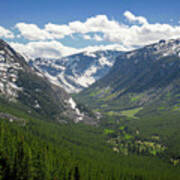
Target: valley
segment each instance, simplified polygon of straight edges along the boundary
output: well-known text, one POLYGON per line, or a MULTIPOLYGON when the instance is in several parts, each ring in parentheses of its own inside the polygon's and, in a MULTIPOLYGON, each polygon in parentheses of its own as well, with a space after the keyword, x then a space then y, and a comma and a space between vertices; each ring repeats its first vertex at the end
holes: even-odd
POLYGON ((84 104, 95 112, 100 112, 103 118, 102 119, 101 124, 105 129, 105 134, 107 134, 109 144, 111 144, 114 151, 128 155, 131 152, 138 154, 147 154, 155 156, 160 156, 166 158, 170 162, 174 163, 173 158, 177 166, 180 154, 178 153, 180 139, 178 134, 180 113, 179 108, 180 99, 179 98, 179 83, 180 61, 179 54, 180 40, 170 40, 168 41, 159 41, 159 42, 134 51, 125 53, 119 56, 115 64, 109 73, 105 77, 98 81, 88 88, 78 94, 73 94, 76 100, 84 104), (177 150, 172 153, 172 149, 177 150), (173 143, 169 142, 173 139, 173 143))
POLYGON ((179 55, 180 47, 179 39, 158 42, 130 52, 100 51, 89 54, 78 54, 59 60, 38 59, 27 61, 4 41, 0 41, 0 110, 0 179, 6 179, 23 180, 27 179, 50 180, 60 179, 77 180, 93 180, 128 179, 132 180, 141 179, 146 180, 157 179, 164 180, 179 179, 180 161, 180 135, 179 131, 180 125, 179 121, 180 113, 180 59, 179 55), (74 78, 77 84, 72 83, 73 87, 68 94, 65 90, 71 85, 63 87, 62 78, 58 78, 62 72, 66 80, 74 78), (89 83, 87 84, 83 81, 78 81, 78 77, 85 78, 89 83), (88 74, 92 66, 96 68, 96 72, 88 74), (96 79, 91 83, 88 78, 96 79))

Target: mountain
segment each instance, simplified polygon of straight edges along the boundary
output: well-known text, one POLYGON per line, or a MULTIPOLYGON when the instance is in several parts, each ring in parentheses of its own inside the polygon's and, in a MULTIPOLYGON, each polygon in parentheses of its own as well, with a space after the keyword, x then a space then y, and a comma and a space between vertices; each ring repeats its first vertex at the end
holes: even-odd
MULTIPOLYGON (((178 106, 174 104, 179 101, 179 42, 174 40, 166 42, 163 41, 164 45, 158 50, 152 49, 153 45, 131 52, 119 56, 115 64, 110 71, 103 79, 98 81, 89 88, 79 94, 71 96, 66 93, 63 89, 50 82, 48 78, 41 73, 36 67, 32 67, 27 64, 22 56, 14 51, 8 44, 1 40, 0 45, 0 160, 0 179, 37 179, 41 180, 48 179, 81 179, 85 180, 94 179, 133 179, 158 179, 160 180, 179 179, 180 161, 180 125, 179 121, 180 113, 178 106), (104 117, 98 120, 98 127, 91 126, 87 126, 86 123, 96 125, 97 121, 92 113, 85 107, 73 99, 83 102, 93 108, 98 114, 102 114, 104 117), (146 100, 151 94, 151 87, 155 96, 146 100), (153 107, 159 108, 159 112, 154 114, 153 107), (70 123, 75 122, 84 121, 85 123, 70 123), (147 78, 145 71, 149 75, 147 78), (169 91, 166 95, 167 87, 169 91), (141 80, 142 73, 144 75, 141 80)), ((155 46, 161 46, 162 41, 155 46)))
POLYGON ((71 93, 75 93, 79 92, 88 87, 95 82, 106 75, 115 62, 116 57, 123 53, 119 51, 107 50, 105 51, 85 52, 65 57, 64 57, 60 59, 46 59, 38 58, 34 60, 29 61, 29 64, 37 69, 41 72, 53 83, 63 88, 68 92, 71 93))
POLYGON ((31 113, 35 112, 49 119, 55 120, 59 122, 67 122, 67 120, 72 120, 75 122, 84 121, 90 124, 94 124, 94 119, 88 116, 88 111, 85 112, 85 108, 81 105, 76 104, 76 102, 61 88, 49 82, 47 78, 39 72, 28 65, 22 56, 13 50, 7 43, 0 39, 0 103, 4 105, 4 100, 10 103, 13 103, 19 105, 20 103, 22 107, 26 107, 26 111, 31 114, 31 113), (83 109, 83 112, 80 110, 83 109))
POLYGON ((104 77, 85 90, 74 96, 74 98, 80 102, 85 104, 95 112, 100 112, 103 118, 101 118, 100 125, 105 128, 104 133, 108 135, 108 143, 112 146, 114 151, 127 155, 132 153, 143 154, 162 157, 170 161, 179 163, 180 151, 180 135, 179 131, 180 125, 180 45, 180 39, 173 40, 162 40, 158 42, 130 52, 125 53, 119 56, 109 73, 104 77))
POLYGON ((136 50, 129 52, 123 54, 118 57, 114 65, 110 71, 105 77, 98 81, 87 89, 77 95, 83 103, 90 103, 90 107, 104 111, 117 111, 123 114, 123 110, 135 110, 143 112, 148 105, 148 111, 152 111, 152 106, 154 111, 158 110, 179 110, 180 108, 180 39, 176 39, 174 40, 162 40, 157 43, 152 44, 136 50))

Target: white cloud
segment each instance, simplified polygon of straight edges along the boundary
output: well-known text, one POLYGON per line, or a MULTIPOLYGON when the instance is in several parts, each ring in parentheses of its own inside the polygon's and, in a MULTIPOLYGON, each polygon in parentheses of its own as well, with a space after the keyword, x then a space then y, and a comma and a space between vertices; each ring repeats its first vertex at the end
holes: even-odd
POLYGON ((141 16, 136 16, 129 11, 125 11, 124 16, 131 22, 137 22, 141 24, 147 24, 148 23, 146 19, 147 18, 145 18, 141 16))
POLYGON ((70 22, 68 26, 69 26, 73 33, 80 33, 84 34, 89 32, 85 24, 79 21, 73 21, 75 22, 70 22))
POLYGON ((95 34, 93 38, 94 40, 99 41, 103 41, 103 38, 100 36, 96 34, 95 34))
POLYGON ((58 25, 50 23, 49 22, 46 26, 45 24, 45 31, 46 31, 51 34, 52 37, 58 39, 64 38, 64 37, 68 35, 72 35, 73 33, 73 32, 68 25, 58 25))
POLYGON ((75 33, 80 33, 84 34, 90 32, 102 32, 104 30, 108 30, 106 29, 110 30, 112 28, 116 28, 118 27, 118 23, 114 21, 109 20, 106 15, 96 15, 98 16, 88 18, 85 22, 76 21, 72 22, 71 21, 68 25, 74 34, 75 33))
POLYGON ((16 23, 15 29, 16 27, 19 31, 21 35, 22 36, 27 39, 30 40, 42 40, 53 39, 53 38, 47 31, 43 30, 41 30, 38 26, 34 24, 18 23, 17 25, 16 23))
POLYGON ((94 46, 90 46, 83 48, 78 49, 66 46, 65 47, 62 43, 52 40, 54 41, 50 41, 46 42, 44 41, 34 42, 30 42, 26 44, 16 43, 13 42, 9 43, 16 51, 23 55, 27 58, 35 58, 39 57, 46 58, 59 58, 77 53, 84 52, 91 52, 103 50, 113 50, 126 51, 130 48, 117 44, 106 45, 94 46))
POLYGON ((119 28, 119 23, 113 20, 109 20, 107 16, 105 15, 98 15, 94 17, 92 17, 87 19, 85 23, 83 23, 87 30, 87 32, 99 32, 110 31, 108 30, 119 28))
POLYGON ((84 36, 83 34, 83 39, 87 40, 91 40, 92 39, 91 36, 90 36, 86 34, 84 36))
MULTIPOLYGON (((65 46, 56 40, 64 38, 66 36, 80 35, 83 39, 88 40, 104 41, 108 41, 114 44, 113 48, 117 47, 121 50, 125 50, 130 49, 135 46, 143 46, 163 39, 180 38, 180 25, 175 26, 168 24, 162 24, 158 23, 150 24, 146 18, 142 16, 137 16, 129 11, 123 13, 125 17, 130 23, 126 24, 110 19, 105 15, 98 15, 93 17, 87 18, 84 22, 80 21, 74 21, 63 25, 49 23, 44 26, 44 28, 39 28, 36 24, 17 23, 15 27, 19 30, 19 34, 16 36, 20 38, 23 37, 31 41, 24 45, 22 44, 12 43, 13 46, 20 51, 27 52, 30 56, 35 57, 41 56, 46 57, 51 57, 55 58, 71 54, 85 50, 92 50, 107 48, 107 46, 92 46, 82 49, 77 49, 70 47, 65 46), (31 42, 32 41, 39 41, 37 42, 31 42), (91 35, 87 34, 91 32, 91 35)), ((13 34, 9 31, 0 26, 0 36, 12 38, 13 34)))
POLYGON ((10 45, 18 52, 29 57, 34 58, 40 57, 45 58, 61 58, 59 57, 70 55, 77 52, 77 49, 65 46, 59 42, 55 41, 49 41, 47 42, 41 41, 37 42, 30 42, 26 44, 17 43, 11 42, 10 45))
POLYGON ((160 40, 160 39, 175 38, 180 36, 180 26, 174 26, 167 24, 161 24, 157 23, 153 24, 148 23, 147 18, 140 16, 136 16, 129 11, 125 11, 124 16, 133 24, 129 25, 123 24, 114 20, 108 19, 107 15, 98 15, 93 17, 87 18, 85 22, 77 21, 69 22, 71 23, 61 25, 49 23, 45 25, 44 29, 40 29, 37 25, 33 24, 18 23, 16 26, 20 32, 22 36, 29 40, 50 40, 61 39, 67 36, 71 36, 77 33, 82 34, 82 38, 86 40, 93 39, 97 41, 103 41, 103 40, 115 43, 119 43, 129 47, 134 46, 142 46, 160 40), (86 34, 88 33, 95 33, 92 37, 86 34), (97 35, 98 32, 102 33, 102 36, 97 35))
POLYGON ((0 37, 2 38, 6 38, 13 39, 14 38, 14 34, 9 30, 1 26, 0 27, 0 37))
MULTIPOLYGON (((104 35, 105 40, 112 42, 122 43, 122 44, 130 47, 133 46, 143 46, 148 44, 153 43, 160 40, 160 39, 164 39, 179 38, 180 36, 180 26, 174 26, 167 24, 159 24, 161 23, 149 24, 145 19, 140 20, 140 17, 137 17, 133 18, 134 16, 130 17, 127 18, 134 20, 139 19, 139 23, 141 21, 143 24, 136 25, 134 24, 127 26, 123 25, 125 26, 120 25, 119 28, 115 29, 112 29, 112 31, 107 31, 104 35)), ((126 17, 128 16, 126 12, 126 17)))
POLYGON ((118 22, 111 20, 108 19, 106 15, 96 15, 98 16, 88 18, 85 22, 75 21, 70 23, 66 25, 61 25, 49 23, 45 25, 44 29, 40 29, 37 25, 33 24, 19 23, 17 23, 15 27, 19 30, 20 34, 25 38, 29 40, 42 40, 55 39, 59 39, 63 38, 68 35, 71 35, 76 33, 85 34, 89 32, 102 32, 109 31, 112 29, 118 28, 119 26, 118 22))
POLYGON ((95 33, 93 37, 89 36, 91 35, 83 34, 82 38, 86 40, 92 40, 99 41, 103 41, 103 38, 100 36, 96 34, 95 33))
POLYGON ((130 49, 129 47, 126 47, 119 44, 112 44, 108 45, 104 45, 94 46, 90 46, 80 49, 77 50, 80 52, 86 52, 84 51, 88 52, 103 51, 107 50, 111 50, 124 51, 133 50, 133 48, 130 49))

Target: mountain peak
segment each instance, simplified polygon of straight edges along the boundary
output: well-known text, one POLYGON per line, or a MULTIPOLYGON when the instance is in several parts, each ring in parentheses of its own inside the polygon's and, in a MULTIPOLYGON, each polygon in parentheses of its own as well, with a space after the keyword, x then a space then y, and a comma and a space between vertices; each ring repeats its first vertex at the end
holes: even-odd
POLYGON ((7 43, 2 40, 0 42, 0 94, 5 100, 9 101, 18 102, 24 106, 28 107, 29 111, 33 110, 42 115, 48 118, 53 119, 59 122, 64 121, 68 119, 74 121, 74 122, 85 121, 90 124, 97 123, 93 119, 88 116, 87 112, 81 112, 76 103, 63 89, 55 85, 48 81, 49 80, 26 63, 24 58, 13 50, 7 43))
POLYGON ((153 56, 153 60, 151 57, 150 59, 154 61, 161 59, 162 57, 173 56, 180 56, 180 39, 171 39, 169 40, 160 40, 159 42, 148 45, 143 47, 139 49, 134 50, 126 53, 123 54, 125 55, 120 56, 119 59, 122 58, 126 58, 130 59, 135 58, 140 60, 140 57, 148 57, 153 56))
POLYGON ((8 46, 8 44, 2 39, 0 39, 0 45, 3 46, 8 46))

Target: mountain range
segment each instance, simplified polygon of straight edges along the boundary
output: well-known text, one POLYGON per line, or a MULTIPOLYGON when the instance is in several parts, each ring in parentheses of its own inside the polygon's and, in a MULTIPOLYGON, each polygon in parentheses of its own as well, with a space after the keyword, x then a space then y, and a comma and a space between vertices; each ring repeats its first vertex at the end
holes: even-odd
POLYGON ((77 93, 73 96, 80 104, 84 104, 91 109, 95 109, 98 113, 102 111, 117 114, 125 110, 137 110, 142 112, 149 107, 154 107, 153 111, 162 110, 179 110, 179 106, 180 59, 180 38, 173 40, 162 40, 158 42, 130 52, 124 52, 108 50, 104 51, 85 52, 58 59, 45 59, 39 58, 26 62, 22 56, 14 51, 8 44, 1 40, 0 61, 1 78, 0 82, 1 94, 6 97, 11 101, 17 100, 36 111, 50 116, 56 118, 59 114, 71 117, 71 119, 82 120, 84 115, 79 110, 84 108, 79 106, 68 93, 77 93), (47 108, 50 104, 53 108, 47 108), (73 113, 69 113, 70 108, 73 113))
POLYGON ((119 112, 124 110, 141 108, 140 109, 142 112, 144 107, 154 107, 154 111, 159 109, 163 110, 167 109, 176 110, 180 109, 180 39, 173 40, 162 40, 158 42, 133 51, 124 53, 117 58, 115 63, 108 74, 88 88, 81 92, 77 97, 82 100, 83 104, 88 102, 90 107, 104 111, 108 111, 119 112))
POLYGON ((83 90, 91 85, 98 80, 105 76, 113 65, 116 59, 119 55, 123 53, 124 52, 109 50, 105 50, 107 51, 93 51, 88 52, 88 51, 61 58, 62 59, 48 59, 38 58, 29 61, 29 64, 33 67, 37 69, 41 72, 48 78, 50 82, 61 87, 67 91, 69 93, 77 93, 83 90))

